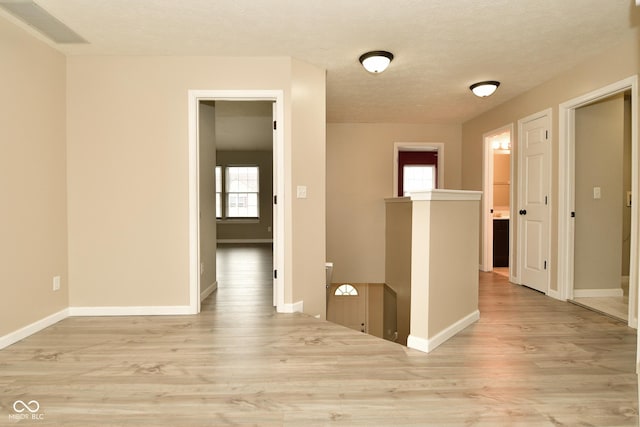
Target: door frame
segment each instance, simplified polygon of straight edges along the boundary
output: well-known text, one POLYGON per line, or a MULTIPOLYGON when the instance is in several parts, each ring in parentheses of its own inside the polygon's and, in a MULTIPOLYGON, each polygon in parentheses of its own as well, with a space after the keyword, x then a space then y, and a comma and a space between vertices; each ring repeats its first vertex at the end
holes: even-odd
POLYGON ((631 157, 632 171, 631 186, 632 190, 631 215, 631 254, 629 278, 629 307, 628 326, 635 328, 639 325, 636 311, 639 270, 638 253, 638 244, 640 240, 638 225, 638 183, 640 160, 638 149, 638 76, 635 75, 559 104, 559 183, 558 238, 558 275, 557 275, 559 299, 565 300, 573 298, 574 282, 574 222, 571 215, 575 208, 574 192, 575 188, 575 110, 599 100, 630 90, 631 94, 631 157))
MULTIPOLYGON (((548 108, 520 119, 517 122, 518 129, 517 160, 518 164, 517 171, 517 184, 518 188, 517 207, 523 206, 525 193, 524 189, 525 183, 523 161, 524 163, 523 134, 523 130, 524 124, 533 120, 546 116, 549 124, 549 139, 548 144, 553 148, 552 129, 552 109, 548 108)), ((556 297, 557 292, 552 290, 550 286, 550 273, 551 269, 550 265, 551 247, 551 222, 553 206, 552 203, 552 191, 553 185, 551 177, 549 181, 547 213, 545 220, 547 223, 547 244, 545 249, 546 253, 547 266, 546 273, 546 295, 556 297)), ((517 217, 517 239, 518 243, 517 258, 517 280, 514 282, 522 285, 524 257, 524 248, 527 243, 524 238, 523 225, 523 219, 519 214, 517 217)), ((550 174, 552 173, 553 157, 553 150, 549 148, 549 155, 547 168, 550 174)), ((512 212, 516 212, 516 206, 513 205, 512 212)))
MULTIPOLYGON (((493 271, 493 216, 491 211, 493 204, 493 181, 494 165, 493 150, 491 138, 497 135, 505 132, 509 133, 512 146, 510 164, 510 199, 509 214, 510 218, 509 225, 509 237, 513 235, 514 201, 514 162, 513 160, 515 144, 513 143, 514 127, 513 123, 511 123, 483 134, 483 193, 482 204, 483 208, 482 215, 482 259, 481 270, 486 272, 493 271)), ((510 237, 509 242, 509 272, 510 280, 512 280, 513 240, 515 239, 510 237)))
POLYGON ((444 143, 409 142, 409 143, 401 142, 394 143, 393 164, 393 193, 394 197, 403 197, 398 194, 398 160, 400 151, 419 151, 436 152, 438 157, 437 164, 437 189, 445 188, 444 183, 444 143))
MULTIPOLYGON (((274 195, 281 195, 281 199, 285 199, 285 167, 284 132, 279 130, 284 128, 284 92, 280 90, 188 90, 188 127, 189 131, 188 140, 189 199, 188 203, 189 217, 189 305, 191 314, 196 314, 200 312, 200 257, 199 192, 199 178, 198 167, 199 163, 198 106, 200 101, 270 101, 275 103, 274 114, 278 124, 278 131, 274 130, 273 151, 274 195)), ((274 304, 279 310, 284 306, 285 258, 284 242, 286 241, 283 203, 274 204, 273 232, 274 258, 274 268, 278 270, 278 274, 273 286, 274 304)))

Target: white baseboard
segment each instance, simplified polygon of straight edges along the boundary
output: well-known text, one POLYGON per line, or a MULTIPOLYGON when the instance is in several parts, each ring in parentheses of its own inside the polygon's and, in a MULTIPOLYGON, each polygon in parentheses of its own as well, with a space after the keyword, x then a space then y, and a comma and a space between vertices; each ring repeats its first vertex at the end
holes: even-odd
POLYGON ((459 320, 443 330, 430 339, 427 339, 415 336, 409 335, 407 342, 407 347, 428 353, 432 351, 440 345, 476 321, 480 318, 480 312, 477 310, 459 320))
POLYGON ((623 292, 622 288, 612 288, 610 289, 574 289, 573 294, 574 298, 589 297, 623 297, 623 292))
POLYGON ((273 239, 219 239, 218 238, 217 243, 237 243, 242 244, 261 243, 273 243, 273 239))
POLYGON ((113 307, 69 307, 30 324, 17 330, 0 337, 0 350, 42 330, 70 316, 129 316, 152 315, 187 315, 194 314, 191 306, 117 306, 113 307))
POLYGON ((201 302, 205 299, 216 290, 217 290, 218 285, 216 280, 214 283, 213 283, 203 290, 201 290, 201 295, 200 300, 201 302))
POLYGON ((278 306, 277 308, 277 312, 280 313, 290 313, 303 312, 303 301, 298 301, 298 302, 291 304, 283 304, 278 306))
POLYGON ((37 321, 10 333, 0 337, 0 350, 21 340, 46 328, 64 319, 69 316, 68 308, 60 311, 37 321))
POLYGON ((105 306, 101 307, 69 307, 69 316, 131 316, 154 315, 186 315, 193 314, 191 306, 105 306))
POLYGON ((555 299, 561 300, 559 291, 557 290, 548 289, 547 296, 551 297, 555 299))
POLYGON ((430 352, 429 340, 424 338, 416 337, 418 336, 409 335, 407 339, 407 347, 427 353, 430 352))

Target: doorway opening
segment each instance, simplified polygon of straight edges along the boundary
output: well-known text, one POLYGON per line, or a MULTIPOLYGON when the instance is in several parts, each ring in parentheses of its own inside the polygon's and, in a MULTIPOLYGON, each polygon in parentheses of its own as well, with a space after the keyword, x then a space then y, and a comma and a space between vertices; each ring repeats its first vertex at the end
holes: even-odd
MULTIPOLYGON (((625 319, 630 327, 637 327, 638 231, 638 216, 637 201, 639 160, 637 142, 637 75, 559 105, 560 143, 559 147, 560 161, 559 255, 558 278, 560 298, 582 303, 584 298, 607 298, 628 296, 625 319), (589 270, 595 264, 597 271, 589 270), (623 290, 628 282, 628 291, 623 290)), ((606 313, 608 308, 596 310, 606 313)))
POLYGON ((492 131, 483 135, 484 152, 483 159, 483 195, 482 260, 481 271, 494 271, 511 279, 513 222, 511 217, 513 194, 512 178, 513 174, 512 147, 513 124, 492 131))
POLYGON ((284 122, 283 91, 206 91, 189 91, 189 220, 190 306, 193 313, 200 313, 200 302, 217 287, 215 268, 218 233, 237 233, 229 241, 252 243, 264 243, 272 240, 273 278, 273 304, 279 311, 284 305, 284 246, 285 238, 284 215, 276 201, 278 193, 284 195, 284 139, 276 124, 284 122), (256 136, 250 133, 267 122, 267 131, 261 130, 262 147, 269 147, 270 151, 257 149, 256 136), (238 229, 224 230, 218 228, 220 223, 238 229), (225 168, 218 164, 217 157, 225 162, 225 168), (252 239, 241 233, 254 233, 252 239), (217 165, 219 176, 216 180, 217 165), (227 179, 221 179, 223 173, 227 179))

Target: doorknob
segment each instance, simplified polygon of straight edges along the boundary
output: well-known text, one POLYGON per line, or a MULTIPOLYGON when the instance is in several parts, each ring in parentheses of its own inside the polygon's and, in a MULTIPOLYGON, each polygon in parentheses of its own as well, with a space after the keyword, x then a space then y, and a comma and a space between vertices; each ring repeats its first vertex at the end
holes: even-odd
POLYGON ((528 212, 524 209, 523 209, 519 211, 519 214, 522 215, 526 215, 527 213, 528 212))

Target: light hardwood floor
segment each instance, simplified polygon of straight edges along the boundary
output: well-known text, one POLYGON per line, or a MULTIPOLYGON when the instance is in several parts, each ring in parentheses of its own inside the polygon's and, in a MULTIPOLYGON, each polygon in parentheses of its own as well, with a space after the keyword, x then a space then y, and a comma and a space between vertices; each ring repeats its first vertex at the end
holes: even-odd
POLYGON ((276 314, 271 306, 271 269, 268 246, 251 248, 223 247, 219 252, 219 288, 203 305, 203 312, 198 316, 93 318, 69 318, 0 352, 0 425, 10 424, 15 400, 38 400, 43 420, 25 421, 23 425, 112 426, 307 425, 334 425, 533 426, 638 426, 637 376, 634 371, 636 332, 612 319, 509 283, 494 273, 480 274, 480 320, 428 355, 336 325, 300 314, 276 314))
POLYGON ((606 315, 611 316, 625 322, 626 323, 628 319, 628 296, 621 296, 619 297, 587 297, 575 298, 571 301, 573 303, 606 315))

